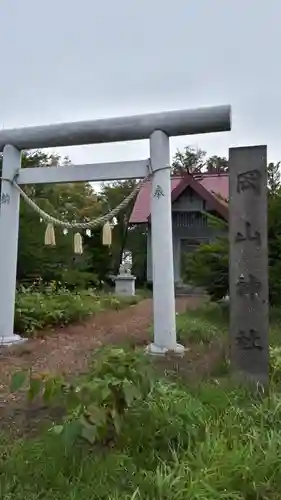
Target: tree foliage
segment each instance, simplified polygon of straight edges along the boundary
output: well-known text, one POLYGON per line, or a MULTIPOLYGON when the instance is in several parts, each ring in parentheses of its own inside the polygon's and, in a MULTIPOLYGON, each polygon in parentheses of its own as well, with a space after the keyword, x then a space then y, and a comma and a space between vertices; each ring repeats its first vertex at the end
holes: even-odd
POLYGON ((214 156, 209 157, 206 162, 206 171, 210 173, 221 173, 228 172, 228 161, 225 157, 221 157, 216 155, 212 155, 214 156))
POLYGON ((191 174, 196 172, 200 172, 205 166, 206 152, 201 149, 196 149, 192 147, 189 146, 185 147, 183 152, 177 150, 174 156, 172 163, 172 174, 182 175, 191 174))
MULTIPOLYGON (((116 223, 113 229, 112 250, 112 269, 114 274, 117 274, 122 260, 122 256, 127 240, 130 216, 135 200, 132 200, 124 209, 120 211, 116 219, 116 223)), ((114 208, 120 204, 133 190, 136 184, 136 180, 128 180, 126 181, 115 181, 112 183, 104 183, 101 188, 101 199, 103 206, 105 212, 114 208)))
POLYGON ((172 163, 172 173, 178 175, 182 175, 198 173, 202 172, 215 173, 222 173, 228 171, 228 161, 226 158, 214 155, 210 157, 207 157, 207 153, 203 150, 194 148, 190 146, 184 148, 183 152, 179 150, 175 153, 172 163))
MULTIPOLYGON (((137 277, 143 281, 146 258, 146 230, 137 226, 129 227, 129 219, 133 206, 134 200, 119 213, 113 232, 112 244, 110 248, 102 245, 102 227, 92 230, 90 234, 83 232, 84 252, 82 256, 75 256, 73 252, 73 240, 75 229, 67 233, 60 228, 55 228, 56 234, 56 248, 44 247, 44 236, 46 225, 34 211, 22 200, 20 207, 20 220, 17 277, 19 283, 29 283, 40 277, 43 282, 58 281, 70 287, 84 288, 92 284, 96 284, 106 281, 110 275, 117 273, 122 259, 122 254, 125 248, 133 252, 134 256, 134 265, 133 272, 137 272, 137 277)), ((97 197, 90 183, 44 184, 22 186, 24 190, 32 200, 48 213, 60 219, 72 222, 87 221, 107 212, 115 207, 128 196, 135 187, 136 181, 130 180, 103 184, 97 197)), ((39 151, 22 153, 22 168, 47 167, 63 165, 66 169, 72 162, 67 158, 62 158, 39 151)), ((2 159, 0 155, 0 170, 2 165, 2 159)))
MULTIPOLYGON (((20 219, 17 276, 19 283, 29 283, 39 278, 46 282, 54 280, 69 284, 70 288, 74 286, 85 287, 92 284, 96 284, 97 275, 100 275, 100 269, 92 259, 92 246, 85 236, 84 252, 82 256, 75 256, 73 252, 73 244, 74 230, 67 233, 60 228, 56 228, 56 246, 52 248, 44 246, 44 236, 46 225, 40 218, 38 214, 23 201, 21 201, 20 210, 20 219)), ((49 214, 63 220, 75 222, 94 218, 102 213, 102 202, 96 199, 92 186, 88 183, 70 183, 66 184, 40 184, 23 186, 24 190, 33 201, 49 214)), ((26 152, 22 154, 22 168, 44 167, 56 166, 62 163, 66 169, 70 162, 67 158, 65 159, 39 151, 34 152, 26 152)), ((99 250, 110 260, 108 249, 102 246, 99 241, 99 250)), ((106 266, 106 271, 110 266, 109 262, 106 266)))
MULTIPOLYGON (((210 295, 213 300, 218 300, 227 295, 229 288, 229 281, 228 270, 229 254, 228 235, 218 237, 214 242, 200 246, 193 254, 187 256, 186 263, 186 279, 196 286, 204 287, 210 295)), ((281 304, 281 219, 280 215, 281 211, 281 188, 279 162, 275 164, 271 162, 268 166, 268 257, 269 279, 269 297, 272 304, 281 304)), ((221 225, 221 221, 217 220, 217 224, 221 225)))
MULTIPOLYGON (((44 236, 46 225, 34 211, 22 201, 20 208, 20 221, 18 259, 18 283, 28 284, 38 277, 44 282, 57 281, 70 288, 83 288, 107 281, 110 276, 118 272, 124 250, 131 251, 133 258, 133 271, 139 283, 146 282, 147 238, 147 225, 129 225, 129 219, 134 204, 134 200, 119 213, 113 231, 112 247, 108 248, 102 245, 101 227, 88 234, 83 233, 84 251, 83 256, 75 256, 73 252, 73 241, 74 231, 69 231, 67 235, 62 229, 56 227, 56 248, 44 247, 44 236)), ((69 221, 80 221, 89 220, 107 212, 118 205, 132 191, 136 183, 134 179, 103 184, 97 197, 90 183, 42 184, 22 186, 26 193, 46 212, 61 219, 69 221)), ((183 175, 189 173, 212 172, 224 172, 228 168, 226 159, 218 156, 208 157, 205 151, 187 146, 183 152, 177 151, 172 162, 172 173, 183 175)), ((22 167, 51 167, 63 165, 66 169, 72 162, 67 158, 63 158, 40 151, 24 152, 22 156, 22 167)), ((2 159, 0 155, 0 170, 2 159)))

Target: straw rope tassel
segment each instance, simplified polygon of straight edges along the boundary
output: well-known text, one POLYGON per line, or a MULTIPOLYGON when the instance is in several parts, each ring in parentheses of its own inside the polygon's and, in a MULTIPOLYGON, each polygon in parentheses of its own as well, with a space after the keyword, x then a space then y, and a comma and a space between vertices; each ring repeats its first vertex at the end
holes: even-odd
MULTIPOLYGON (((54 225, 66 229, 91 229, 99 227, 104 223, 102 235, 103 245, 111 246, 112 242, 112 225, 110 221, 121 211, 132 201, 146 182, 154 175, 150 170, 146 177, 141 180, 134 188, 130 194, 117 206, 108 213, 97 218, 86 222, 70 222, 61 220, 49 214, 40 208, 22 189, 16 182, 16 175, 13 181, 9 180, 19 193, 25 202, 39 215, 41 219, 47 223, 45 234, 45 245, 52 246, 56 245, 54 225)), ((80 233, 76 233, 74 237, 74 252, 81 254, 83 251, 83 241, 80 233)), ((161 170, 170 169, 170 166, 164 166, 161 170)), ((4 179, 0 175, 0 180, 4 179)))
POLYGON ((107 246, 111 246, 112 242, 112 231, 110 222, 106 222, 103 227, 102 236, 102 241, 103 245, 107 246))
POLYGON ((55 233, 54 226, 53 224, 49 222, 47 225, 45 233, 45 245, 48 246, 56 246, 55 233))
POLYGON ((77 254, 82 255, 83 253, 83 242, 81 234, 78 231, 74 236, 74 253, 77 254))

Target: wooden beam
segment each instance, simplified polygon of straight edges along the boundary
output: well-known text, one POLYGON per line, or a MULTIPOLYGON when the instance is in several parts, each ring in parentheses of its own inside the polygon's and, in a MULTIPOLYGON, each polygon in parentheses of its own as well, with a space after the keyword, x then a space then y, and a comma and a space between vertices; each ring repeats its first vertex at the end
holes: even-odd
POLYGON ((96 181, 98 182, 116 180, 137 179, 144 178, 149 172, 150 159, 145 160, 103 163, 54 167, 25 168, 20 170, 17 180, 17 183, 22 185, 25 184, 60 183, 83 182, 91 182, 96 181))

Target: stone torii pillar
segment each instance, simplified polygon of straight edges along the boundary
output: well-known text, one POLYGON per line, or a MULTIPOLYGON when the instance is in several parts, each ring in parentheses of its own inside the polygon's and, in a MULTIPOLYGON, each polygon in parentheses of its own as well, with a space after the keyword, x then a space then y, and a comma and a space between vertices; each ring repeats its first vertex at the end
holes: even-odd
POLYGON ((153 354, 164 354, 169 350, 179 354, 184 352, 183 346, 177 344, 176 333, 175 310, 174 276, 173 259, 173 242, 171 208, 171 168, 167 168, 170 164, 169 137, 163 132, 159 130, 153 132, 150 138, 150 150, 151 168, 154 174, 152 179, 151 202, 151 232, 152 254, 153 294, 154 336, 154 341, 149 347, 149 351, 153 354), (157 293, 157 289, 161 290, 161 293, 157 293))
POLYGON ((13 332, 16 278, 19 206, 19 194, 9 181, 18 173, 17 181, 19 185, 26 184, 101 181, 119 179, 140 179, 146 176, 150 167, 153 171, 151 210, 152 216, 153 293, 154 311, 154 342, 150 347, 150 352, 162 354, 168 351, 182 352, 176 341, 173 256, 172 244, 170 159, 169 152, 169 137, 184 135, 228 131, 231 127, 230 105, 134 116, 33 127, 0 131, 0 152, 4 150, 4 165, 1 186, 2 193, 0 219, 1 256, 0 261, 0 345, 9 345, 21 341, 20 337, 13 332), (35 168, 20 169, 20 151, 24 150, 137 140, 150 139, 151 160, 61 167, 35 168))

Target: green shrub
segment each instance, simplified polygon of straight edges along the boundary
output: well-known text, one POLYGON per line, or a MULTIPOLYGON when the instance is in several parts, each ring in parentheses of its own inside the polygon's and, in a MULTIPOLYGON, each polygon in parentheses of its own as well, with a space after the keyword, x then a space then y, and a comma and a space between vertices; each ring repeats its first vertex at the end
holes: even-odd
POLYGON ((61 277, 61 281, 67 289, 74 290, 86 290, 92 287, 96 287, 98 285, 98 281, 97 277, 92 273, 84 271, 83 272, 78 269, 66 269, 62 270, 61 277))
POLYGON ((28 289, 21 289, 17 294, 16 300, 15 321, 15 329, 18 333, 31 334, 38 330, 56 325, 63 326, 71 322, 82 320, 88 315, 97 312, 101 307, 100 299, 92 293, 88 292, 75 293, 64 289, 56 292, 46 289, 45 293, 39 292, 32 292, 28 289))
MULTIPOLYGON (((228 304, 217 304, 208 302, 195 310, 188 310, 182 313, 176 315, 176 323, 177 341, 183 345, 187 345, 190 343, 201 343, 208 344, 214 340, 218 339, 225 335, 228 329, 228 304)), ((151 326, 149 330, 151 340, 153 336, 153 326, 151 326)))
POLYGON ((15 320, 15 331, 20 334, 28 335, 32 335, 45 328, 56 326, 64 326, 72 322, 76 322, 84 320, 90 315, 108 309, 120 309, 127 305, 133 305, 138 302, 139 297, 118 298, 112 295, 97 294, 90 290, 77 292, 71 291, 65 288, 58 288, 56 283, 52 283, 42 291, 34 291, 33 289, 21 287, 18 291, 16 297, 15 320))
POLYGON ((53 426, 52 431, 56 434, 64 436, 68 443, 81 437, 92 444, 97 441, 104 443, 115 439, 120 432, 124 415, 136 400, 143 400, 148 394, 150 390, 149 359, 142 354, 132 351, 127 351, 121 348, 104 348, 97 353, 88 375, 74 383, 68 383, 62 378, 43 374, 34 376, 20 372, 15 373, 11 382, 11 391, 14 392, 20 389, 27 380, 28 384, 28 399, 31 401, 41 393, 46 404, 59 403, 65 407, 67 415, 62 424, 53 426))
POLYGON ((229 262, 228 249, 228 243, 227 238, 220 237, 215 242, 201 245, 195 252, 186 256, 186 261, 185 280, 197 286, 204 288, 210 296, 212 300, 216 301, 220 300, 227 295, 229 286, 228 277, 228 266, 229 262))
POLYGON ((270 346, 270 364, 271 378, 272 382, 280 382, 281 380, 281 347, 280 345, 278 346, 270 346))
POLYGON ((182 314, 177 317, 177 340, 184 345, 190 343, 203 343, 205 344, 217 339, 222 335, 222 330, 217 326, 211 322, 207 319, 198 315, 191 314, 189 311, 183 314, 182 314))
MULTIPOLYGON (((203 287, 214 301, 220 300, 227 295, 229 288, 229 277, 228 273, 229 253, 228 236, 218 236, 216 240, 208 244, 200 245, 196 251, 186 256, 186 263, 185 280, 196 286, 203 287)), ((269 186, 268 193, 268 259, 269 281, 269 297, 271 305, 276 305, 280 304, 281 298, 281 221, 280 215, 281 209, 281 188, 280 179, 279 164, 268 164, 268 182, 269 186)), ((208 221, 210 226, 228 230, 227 223, 222 222, 220 219, 208 214, 208 221)))

